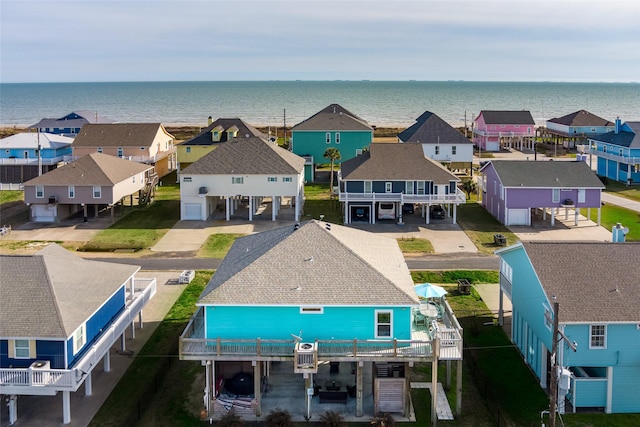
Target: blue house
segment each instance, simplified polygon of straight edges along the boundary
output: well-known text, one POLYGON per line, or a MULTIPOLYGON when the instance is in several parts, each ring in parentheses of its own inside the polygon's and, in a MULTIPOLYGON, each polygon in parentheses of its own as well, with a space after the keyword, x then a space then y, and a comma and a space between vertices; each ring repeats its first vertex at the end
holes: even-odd
POLYGON ((54 244, 30 256, 0 256, 0 299, 2 306, 0 313, 0 393, 9 397, 10 424, 17 420, 17 395, 53 396, 62 391, 63 421, 66 425, 71 420, 70 394, 85 384, 85 395, 92 396, 92 372, 100 360, 106 372, 110 370, 110 347, 121 338, 124 346, 124 335, 144 306, 155 293, 156 285, 155 280, 137 279, 135 275, 140 267, 113 263, 85 260, 54 244))
POLYGON ((544 389, 549 386, 553 343, 554 304, 558 304, 559 341, 556 359, 558 370, 558 412, 574 411, 584 408, 601 408, 607 413, 635 413, 640 411, 637 387, 640 376, 640 265, 640 243, 556 242, 522 242, 495 252, 500 258, 500 319, 503 317, 502 303, 504 294, 511 300, 513 308, 511 338, 544 389))
POLYGON ((29 129, 36 129, 40 132, 50 133, 74 137, 79 133, 83 125, 89 123, 95 124, 106 123, 114 123, 114 121, 98 115, 98 111, 82 110, 78 110, 70 113, 60 118, 46 118, 42 119, 36 124, 29 126, 29 129))
POLYGON ((306 159, 305 172, 305 180, 309 182, 314 181, 315 165, 329 163, 329 160, 324 158, 324 154, 328 148, 335 148, 340 151, 341 159, 334 162, 337 164, 355 157, 363 152, 373 140, 373 127, 364 120, 337 104, 331 104, 314 115, 295 125, 292 129, 291 147, 294 153, 306 159))
POLYGON ((0 139, 0 183, 9 183, 20 184, 56 168, 59 163, 64 161, 66 156, 71 157, 73 138, 49 133, 23 132, 0 139))
POLYGON ((419 207, 426 223, 430 223, 431 211, 430 206, 437 205, 453 206, 453 223, 456 224, 456 213, 457 205, 466 201, 466 195, 456 186, 461 180, 438 162, 426 157, 424 153, 422 144, 408 143, 373 143, 369 150, 357 157, 343 162, 339 175, 339 199, 343 204, 345 225, 359 220, 374 224, 378 220, 397 220, 401 223, 405 213, 412 212, 419 207))
POLYGON ((615 131, 594 136, 589 139, 590 154, 597 157, 597 174, 614 180, 629 184, 640 183, 640 121, 626 122, 623 125, 618 117, 615 122, 615 131))
POLYGON ((596 135, 612 131, 614 130, 614 123, 608 120, 593 114, 585 110, 580 110, 561 117, 549 119, 546 123, 546 127, 542 127, 538 129, 544 141, 548 141, 554 144, 559 144, 567 148, 572 148, 578 145, 587 144, 587 139, 596 135))
POLYGON ((462 349, 461 329, 447 304, 441 322, 429 325, 417 325, 413 318, 419 303, 409 271, 396 240, 355 229, 313 220, 305 223, 281 227, 237 239, 197 302, 198 310, 180 338, 180 359, 185 360, 200 360, 206 369, 205 404, 209 417, 218 417, 232 406, 241 413, 254 417, 287 401, 287 408, 295 419, 309 418, 327 408, 323 403, 345 404, 348 411, 358 417, 373 415, 376 411, 394 412, 408 421, 408 369, 416 362, 430 362, 436 364, 438 360, 457 360, 461 369, 462 349))

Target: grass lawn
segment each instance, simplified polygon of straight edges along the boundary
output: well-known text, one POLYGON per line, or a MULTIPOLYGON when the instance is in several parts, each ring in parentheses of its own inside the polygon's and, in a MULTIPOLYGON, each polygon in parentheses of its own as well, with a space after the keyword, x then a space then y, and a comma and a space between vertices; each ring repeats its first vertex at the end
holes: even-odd
POLYGON ((213 234, 209 236, 198 252, 198 257, 213 258, 224 258, 234 242, 239 237, 245 236, 243 234, 221 233, 219 234, 213 234))
POLYGON ((415 254, 434 253, 433 247, 430 241, 426 239, 417 238, 411 237, 407 238, 403 237, 398 239, 397 240, 402 253, 409 254, 415 254))
POLYGON ((415 283, 425 283, 425 282, 437 284, 457 284, 457 279, 467 279, 471 284, 484 283, 499 283, 499 275, 497 271, 491 270, 455 270, 451 271, 414 271, 410 273, 415 283))
MULTIPOLYGON (((607 204, 601 208, 601 225, 605 228, 609 230, 618 223, 620 223, 625 227, 629 227, 629 232, 626 236, 626 241, 640 241, 640 213, 621 207, 609 204, 607 204)), ((597 221, 597 210, 592 208, 591 213, 590 220, 597 221)), ((583 209, 583 214, 586 214, 585 210, 583 209)))
POLYGON ((0 205, 4 203, 7 203, 15 201, 22 201, 24 200, 23 195, 24 192, 21 190, 2 190, 4 191, 0 191, 0 205))
POLYGON ((637 201, 640 201, 640 187, 637 185, 628 187, 623 183, 611 180, 608 180, 605 191, 611 193, 615 195, 637 201))
POLYGON ((498 233, 504 235, 507 240, 507 245, 515 244, 517 241, 517 237, 487 211, 479 203, 467 203, 459 206, 457 221, 459 225, 462 229, 472 241, 481 253, 491 254, 500 247, 494 244, 493 236, 498 233))

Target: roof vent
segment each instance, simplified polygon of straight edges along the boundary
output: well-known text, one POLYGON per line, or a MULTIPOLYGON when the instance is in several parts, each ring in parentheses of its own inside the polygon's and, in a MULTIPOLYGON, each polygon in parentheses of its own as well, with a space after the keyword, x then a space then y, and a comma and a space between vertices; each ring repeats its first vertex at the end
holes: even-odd
POLYGON ((300 228, 300 224, 298 223, 297 222, 294 226, 294 230, 298 230, 300 228))
POLYGON ((331 224, 330 223, 326 223, 325 226, 326 230, 329 230, 330 232, 331 228, 331 224))

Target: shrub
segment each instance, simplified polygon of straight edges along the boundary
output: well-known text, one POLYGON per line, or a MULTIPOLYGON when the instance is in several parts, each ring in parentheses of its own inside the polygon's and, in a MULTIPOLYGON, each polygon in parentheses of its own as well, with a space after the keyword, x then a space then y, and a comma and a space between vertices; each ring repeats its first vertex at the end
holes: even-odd
POLYGON ((292 418, 289 412, 280 408, 276 408, 270 412, 267 416, 265 420, 267 427, 292 427, 293 425, 292 418))
POLYGON ((219 420, 216 424, 216 426, 223 427, 240 427, 244 426, 244 422, 238 414, 237 415, 233 409, 232 410, 224 414, 219 420))
POLYGON ((378 412, 373 419, 372 418, 371 424, 377 427, 394 427, 395 425, 395 421, 391 415, 392 414, 390 414, 386 412, 378 412))
POLYGON ((323 413, 320 417, 321 422, 323 427, 345 427, 346 425, 345 421, 342 415, 334 411, 329 410, 323 413))

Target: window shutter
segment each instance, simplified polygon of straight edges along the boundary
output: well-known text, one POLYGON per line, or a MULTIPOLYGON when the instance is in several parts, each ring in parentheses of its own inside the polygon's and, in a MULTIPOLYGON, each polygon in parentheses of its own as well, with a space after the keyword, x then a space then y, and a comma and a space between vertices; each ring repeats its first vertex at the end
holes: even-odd
POLYGON ((8 358, 15 358, 15 341, 13 340, 8 340, 8 358))
POLYGON ((36 341, 34 340, 30 340, 29 343, 29 358, 34 359, 35 359, 37 355, 36 346, 36 341))

